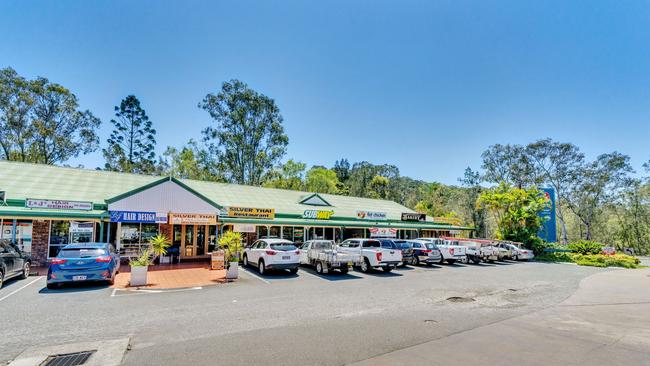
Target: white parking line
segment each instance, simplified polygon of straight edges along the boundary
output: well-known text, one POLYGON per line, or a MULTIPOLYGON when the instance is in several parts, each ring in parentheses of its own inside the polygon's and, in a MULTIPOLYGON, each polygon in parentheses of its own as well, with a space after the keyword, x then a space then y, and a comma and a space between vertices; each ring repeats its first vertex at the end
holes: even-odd
POLYGON ((265 283, 270 285, 272 283, 268 281, 259 276, 254 274, 248 270, 243 268, 244 267, 239 267, 239 270, 265 283))
POLYGON ((1 298, 0 297, 0 302, 6 299, 22 290, 27 287, 41 279, 45 277, 40 276, 39 277, 30 282, 23 286, 15 290, 1 298))
MULTIPOLYGON (((309 276, 317 278, 320 280, 328 282, 330 282, 329 280, 319 275, 311 273, 309 270, 306 270, 303 268, 302 267, 298 273, 300 277, 303 274, 309 275, 309 276)), ((325 275, 327 275, 326 273, 325 275)))
POLYGON ((180 292, 200 290, 204 288, 200 286, 195 287, 174 289, 160 289, 156 290, 152 289, 119 289, 115 288, 109 297, 118 297, 132 295, 155 294, 163 293, 180 292), (126 293, 126 294, 120 296, 119 292, 126 293))

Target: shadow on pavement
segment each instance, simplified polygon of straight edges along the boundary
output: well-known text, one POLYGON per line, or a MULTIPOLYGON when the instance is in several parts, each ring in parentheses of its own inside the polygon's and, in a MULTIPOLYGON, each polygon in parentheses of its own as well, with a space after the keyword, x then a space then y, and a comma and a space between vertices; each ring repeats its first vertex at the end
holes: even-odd
POLYGON ((41 294, 59 294, 79 292, 86 292, 102 290, 108 289, 111 287, 107 284, 105 284, 98 282, 81 282, 77 283, 65 283, 61 285, 55 289, 48 289, 47 287, 43 287, 39 292, 41 294))
POLYGON ((344 274, 337 270, 332 271, 325 274, 318 274, 312 267, 301 266, 299 273, 299 275, 301 271, 307 272, 315 276, 317 276, 325 280, 337 282, 335 281, 357 280, 363 278, 353 274, 353 271, 347 272, 349 273, 344 274))

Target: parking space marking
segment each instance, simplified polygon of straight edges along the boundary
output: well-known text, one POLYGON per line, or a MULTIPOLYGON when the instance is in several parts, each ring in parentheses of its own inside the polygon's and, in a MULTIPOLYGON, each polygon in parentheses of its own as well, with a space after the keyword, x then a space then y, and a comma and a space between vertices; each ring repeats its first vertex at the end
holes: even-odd
POLYGON ((312 277, 318 278, 318 279, 323 281, 330 282, 328 279, 323 278, 323 277, 316 274, 312 273, 308 270, 303 269, 301 268, 300 272, 299 270, 299 275, 306 274, 312 277))
POLYGON ((1 298, 0 297, 0 302, 6 299, 24 289, 27 287, 45 277, 41 276, 39 276, 39 277, 30 282, 23 286, 15 290, 1 298))
POLYGON ((200 286, 195 287, 174 289, 157 289, 159 290, 151 289, 137 289, 133 290, 119 289, 115 288, 109 297, 117 297, 133 295, 156 294, 165 293, 180 292, 200 290, 204 288, 200 286), (119 292, 122 292, 126 294, 120 295, 119 292))
POLYGON ((259 276, 254 274, 248 270, 243 268, 244 267, 239 267, 239 270, 265 283, 270 285, 272 283, 268 281, 259 276))

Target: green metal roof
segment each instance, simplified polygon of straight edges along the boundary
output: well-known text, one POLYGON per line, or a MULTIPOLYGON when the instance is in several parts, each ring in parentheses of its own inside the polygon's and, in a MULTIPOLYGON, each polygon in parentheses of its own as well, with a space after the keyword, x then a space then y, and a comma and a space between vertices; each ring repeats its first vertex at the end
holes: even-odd
MULTIPOLYGON (((84 201, 91 201, 96 204, 100 204, 127 196, 131 193, 141 191, 143 187, 152 186, 164 179, 170 178, 133 174, 15 162, 0 161, 0 190, 6 191, 6 198, 10 200, 23 200, 27 198, 33 198, 84 201)), ((422 227, 419 225, 435 225, 441 228, 459 228, 448 225, 437 225, 430 221, 418 224, 401 222, 401 213, 414 211, 393 201, 326 194, 318 194, 332 206, 322 207, 299 203, 314 192, 308 192, 182 179, 173 180, 217 207, 237 206, 242 207, 274 208, 277 214, 300 217, 305 210, 321 209, 334 210, 334 216, 339 219, 352 219, 357 226, 361 225, 380 226, 384 223, 356 220, 356 210, 386 212, 389 221, 397 221, 389 226, 400 224, 409 227, 422 227)))

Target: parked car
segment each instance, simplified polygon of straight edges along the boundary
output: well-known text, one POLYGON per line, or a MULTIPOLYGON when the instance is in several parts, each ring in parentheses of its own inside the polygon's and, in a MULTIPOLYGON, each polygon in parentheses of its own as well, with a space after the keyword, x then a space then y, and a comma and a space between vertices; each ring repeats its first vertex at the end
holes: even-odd
POLYGON ((92 243, 86 243, 68 244, 59 251, 58 255, 50 260, 47 276, 47 288, 51 289, 55 288, 64 283, 99 281, 106 282, 112 285, 119 270, 120 264, 120 260, 119 255, 112 245, 105 243, 92 243))
POLYGON ((349 253, 340 251, 334 241, 328 240, 309 240, 302 245, 300 249, 300 264, 314 266, 317 272, 321 274, 329 272, 333 270, 338 270, 342 273, 347 273, 350 267, 356 266, 360 266, 361 256, 357 253, 349 253))
POLYGON ((266 239, 261 239, 254 242, 245 248, 242 258, 244 266, 252 265, 257 267, 260 274, 264 274, 269 270, 283 270, 287 269, 292 273, 297 273, 300 262, 300 252, 292 242, 285 239, 271 238, 266 239))
POLYGON ((408 244, 406 240, 392 239, 377 239, 381 242, 382 248, 400 250, 402 253, 402 262, 399 264, 402 266, 412 263, 414 259, 413 251, 412 246, 408 244))
POLYGON ((0 241, 0 289, 4 285, 4 281, 16 277, 18 277, 23 279, 29 276, 31 263, 31 259, 29 255, 13 244, 7 241, 0 241))
POLYGON ((505 259, 514 260, 515 255, 515 251, 513 251, 511 244, 508 242, 500 242, 496 244, 500 251, 502 251, 503 255, 505 259))
POLYGON ((439 263, 442 257, 440 251, 435 244, 426 241, 418 240, 410 240, 407 242, 413 249, 413 260, 410 264, 417 265, 423 264, 427 265, 431 265, 435 263, 439 263))
MULTIPOLYGON (((477 264, 483 261, 486 261, 491 254, 492 250, 488 247, 484 248, 483 247, 482 243, 473 241, 464 241, 460 242, 454 242, 460 244, 466 247, 466 254, 468 261, 472 261, 473 263, 477 264)), ((493 256, 496 257, 496 255, 493 256)))
POLYGON ((529 260, 534 258, 534 254, 532 250, 523 248, 524 247, 520 244, 511 243, 509 244, 511 251, 512 249, 512 259, 515 260, 529 260))
POLYGON ((614 255, 616 254, 616 250, 614 247, 608 246, 606 246, 602 248, 601 254, 606 255, 614 255))
POLYGON ((339 250, 349 253, 357 253, 361 255, 361 261, 359 267, 362 272, 368 272, 373 269, 380 268, 386 272, 392 271, 402 260, 402 255, 401 250, 382 248, 380 241, 373 239, 347 239, 339 245, 339 250))
POLYGON ((418 240, 423 240, 435 244, 441 253, 441 258, 439 262, 441 264, 445 262, 453 264, 457 261, 465 261, 467 257, 466 256, 466 247, 460 245, 456 245, 451 242, 447 240, 443 240, 438 238, 418 238, 418 240))

